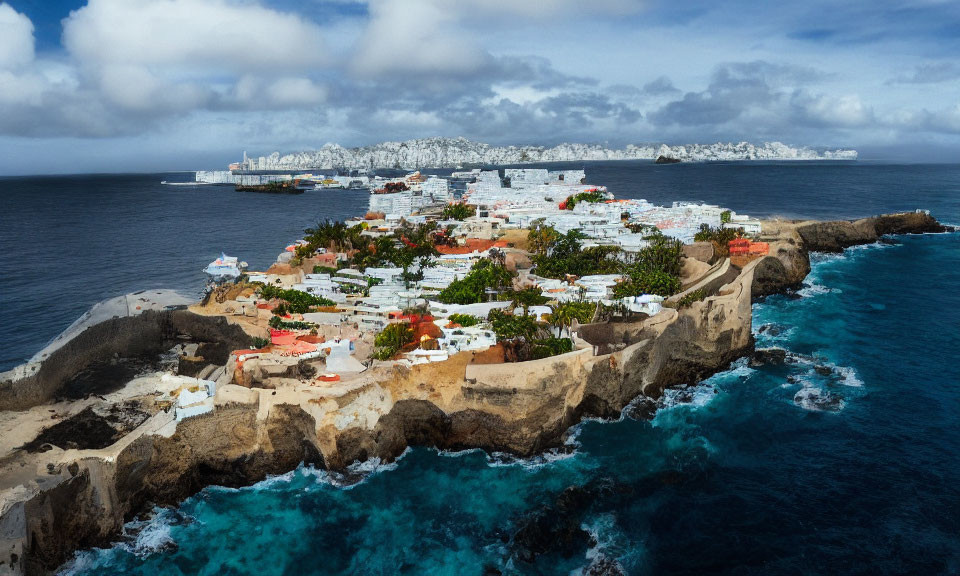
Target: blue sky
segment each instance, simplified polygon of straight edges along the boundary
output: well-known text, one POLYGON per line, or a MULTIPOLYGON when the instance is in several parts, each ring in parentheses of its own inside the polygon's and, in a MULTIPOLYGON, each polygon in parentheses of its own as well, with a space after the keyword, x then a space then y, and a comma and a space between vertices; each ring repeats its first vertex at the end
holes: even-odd
POLYGON ((246 150, 253 154, 314 148, 331 141, 349 146, 428 136, 462 136, 495 144, 551 144, 572 141, 620 145, 645 142, 781 141, 794 145, 858 148, 863 158, 960 161, 960 2, 949 1, 802 2, 579 0, 369 0, 12 0, 0 3, 0 174, 19 173, 217 168, 246 150))

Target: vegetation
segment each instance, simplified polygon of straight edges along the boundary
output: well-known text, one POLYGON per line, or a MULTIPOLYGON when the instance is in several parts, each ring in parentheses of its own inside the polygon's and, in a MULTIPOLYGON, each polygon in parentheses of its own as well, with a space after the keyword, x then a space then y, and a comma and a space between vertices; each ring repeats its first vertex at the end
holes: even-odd
POLYGON ((335 268, 318 265, 314 265, 312 272, 314 274, 328 274, 332 276, 336 275, 337 269, 335 268))
POLYGON ((270 339, 258 337, 253 338, 253 347, 257 349, 263 348, 270 344, 270 339))
POLYGON ((576 319, 581 324, 590 323, 593 319, 594 314, 596 310, 596 304, 592 302, 564 302, 554 306, 549 319, 552 325, 562 328, 572 326, 572 320, 576 319))
POLYGON ((486 289, 504 290, 510 287, 513 275, 501 262, 484 258, 475 263, 466 277, 454 281, 437 295, 438 301, 449 304, 470 304, 484 302, 486 289))
POLYGON ((723 226, 716 228, 711 228, 706 224, 702 224, 699 230, 694 236, 694 240, 698 242, 712 242, 718 255, 726 257, 729 253, 729 249, 728 245, 729 241, 744 235, 744 228, 724 228, 723 226))
POLYGON ((544 296, 539 288, 533 287, 529 287, 521 290, 510 291, 508 294, 512 302, 513 308, 520 307, 523 309, 523 314, 527 316, 529 307, 534 306, 543 305, 547 303, 550 299, 544 296))
POLYGON ((702 224, 698 232, 695 233, 694 240, 698 242, 713 242, 725 246, 729 241, 741 236, 744 234, 744 230, 741 228, 734 229, 721 227, 713 228, 706 224, 702 224))
POLYGON ((688 307, 694 303, 694 302, 701 301, 706 298, 707 292, 703 289, 698 289, 683 296, 677 303, 677 308, 683 309, 688 307))
POLYGON ((279 316, 272 316, 269 322, 269 326, 276 329, 306 330, 314 327, 314 325, 310 323, 297 321, 285 321, 279 316))
POLYGON ((573 350, 573 341, 569 338, 563 338, 552 337, 548 338, 535 340, 531 350, 531 359, 536 360, 570 352, 573 350))
POLYGON ((615 257, 622 251, 616 247, 600 246, 582 249, 582 241, 587 237, 578 230, 573 230, 566 234, 557 233, 555 239, 549 243, 546 251, 534 255, 533 260, 538 275, 550 278, 563 278, 568 274, 579 276, 619 273, 623 264, 615 257))
POLYGON ((484 320, 479 317, 467 314, 451 314, 448 318, 449 322, 458 324, 463 327, 471 327, 482 323, 484 320))
POLYGON ((297 290, 289 289, 284 289, 271 285, 263 285, 259 291, 260 297, 267 300, 278 299, 282 300, 281 305, 274 312, 281 316, 280 309, 284 312, 299 313, 308 313, 313 306, 332 306, 336 304, 328 299, 297 290))
POLYGON ((581 192, 575 195, 569 197, 560 205, 560 209, 565 210, 572 210, 576 204, 583 202, 594 203, 599 203, 605 201, 606 197, 604 193, 595 190, 590 192, 581 192))
POLYGON ((669 296, 679 291, 681 286, 680 278, 681 260, 683 254, 681 241, 660 237, 654 239, 650 245, 639 251, 633 260, 625 265, 623 271, 626 279, 614 288, 614 296, 619 298, 644 294, 655 294, 663 296, 669 296))
POLYGON ((539 325, 535 319, 528 315, 515 315, 500 309, 494 309, 489 313, 488 320, 490 321, 492 329, 497 336, 497 341, 510 340, 520 338, 531 341, 539 330, 539 325))
POLYGON ((545 256, 550 248, 557 240, 560 235, 554 227, 543 224, 543 219, 540 219, 531 226, 531 230, 528 234, 528 240, 530 251, 539 256, 545 256))
POLYGON ((379 360, 388 360, 392 358, 406 346, 414 341, 414 333, 411 327, 405 323, 394 323, 386 326, 375 338, 374 343, 376 347, 373 356, 379 360))
POLYGON ((335 252, 345 252, 364 248, 371 243, 371 238, 362 234, 366 229, 366 224, 359 224, 348 228, 345 222, 333 221, 328 219, 317 223, 316 227, 304 229, 307 244, 297 248, 296 255, 301 258, 312 256, 320 247, 335 252))
POLYGON ((476 214, 476 208, 475 206, 460 202, 447 204, 443 209, 442 214, 442 218, 446 220, 459 220, 461 221, 473 216, 476 214))
POLYGON ((720 217, 721 223, 726 224, 724 223, 729 223, 731 220, 731 215, 732 215, 730 210, 725 210, 721 212, 720 217))

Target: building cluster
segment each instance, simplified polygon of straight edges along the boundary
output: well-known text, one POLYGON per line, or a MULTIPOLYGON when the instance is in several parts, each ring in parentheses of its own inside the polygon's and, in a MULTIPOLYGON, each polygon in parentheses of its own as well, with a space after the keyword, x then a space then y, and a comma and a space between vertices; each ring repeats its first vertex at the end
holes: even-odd
MULTIPOLYGON (((332 306, 285 319, 340 331, 335 334, 303 334, 304 330, 276 328, 271 331, 270 350, 243 351, 237 361, 257 360, 256 370, 279 371, 300 360, 323 357, 329 372, 320 377, 326 382, 336 381, 338 374, 360 371, 365 367, 354 358, 357 340, 381 332, 391 323, 408 322, 416 334, 416 349, 403 355, 403 361, 412 364, 442 361, 461 351, 485 349, 496 344, 496 336, 487 325, 460 326, 449 319, 457 313, 486 318, 491 310, 513 306, 490 292, 482 303, 462 305, 438 303, 436 295, 455 281, 466 277, 475 263, 497 251, 511 250, 500 238, 506 231, 550 225, 563 234, 577 229, 585 235, 584 245, 609 245, 631 252, 645 247, 653 230, 689 243, 702 225, 743 227, 747 232, 759 232, 759 222, 714 205, 679 202, 660 207, 641 199, 615 200, 605 187, 586 184, 583 170, 508 169, 503 172, 476 169, 443 178, 413 173, 401 178, 373 180, 367 215, 347 223, 364 223, 366 236, 390 235, 403 224, 436 221, 450 241, 437 246, 439 256, 415 263, 406 272, 398 267, 370 267, 360 270, 345 266, 348 255, 320 251, 308 258, 331 270, 321 273, 296 272, 293 277, 264 273, 249 273, 249 280, 304 292, 332 301, 332 306), (443 220, 443 208, 453 201, 475 206, 476 214, 461 220, 443 220), (426 312, 420 317, 409 314, 414 309, 426 312)), ((614 297, 614 288, 624 279, 616 274, 550 279, 524 272, 519 282, 536 288, 553 302, 592 302, 653 316, 662 310, 663 297, 647 294, 624 298, 614 297)), ((259 302, 255 293, 236 300, 256 314, 268 303, 259 302)), ((299 244, 292 244, 280 260, 293 258, 299 244)), ((534 307, 528 311, 540 317, 550 311, 549 307, 534 307)), ((731 252, 742 249, 731 244, 731 252)))
POLYGON ((395 222, 419 212, 427 207, 446 204, 450 197, 449 180, 435 176, 426 176, 416 172, 404 178, 391 180, 379 180, 372 183, 375 187, 370 196, 368 213, 373 215, 380 214, 386 220, 395 222))

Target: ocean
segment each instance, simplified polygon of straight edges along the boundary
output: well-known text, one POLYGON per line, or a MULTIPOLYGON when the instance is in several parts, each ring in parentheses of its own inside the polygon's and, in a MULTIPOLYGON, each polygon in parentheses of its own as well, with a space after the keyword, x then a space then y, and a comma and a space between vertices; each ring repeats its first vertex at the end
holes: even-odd
MULTIPOLYGON (((121 541, 107 549, 81 551, 63 570, 75 574, 579 574, 588 566, 618 566, 627 574, 951 574, 960 572, 960 271, 960 234, 899 237, 836 255, 816 255, 804 287, 795 294, 772 296, 753 305, 757 347, 782 349, 764 362, 741 360, 713 378, 664 394, 652 419, 626 415, 614 421, 587 421, 576 428, 567 449, 527 460, 480 452, 445 453, 426 447, 414 447, 395 463, 366 462, 341 475, 304 467, 244 489, 208 488, 179 505, 129 524, 121 541), (535 556, 517 535, 533 524, 556 530, 535 556)), ((324 192, 293 197, 240 194, 228 189, 161 187, 158 182, 176 175, 0 179, 4 210, 0 236, 2 319, 7 367, 27 357, 100 298, 139 289, 167 286, 197 293, 204 282, 199 270, 222 249, 261 268, 316 218, 352 216, 365 207, 363 194, 324 192)), ((588 179, 623 197, 642 197, 654 202, 701 199, 758 216, 848 218, 925 207, 945 223, 960 223, 960 167, 855 163, 658 165, 630 162, 586 164, 588 179)))

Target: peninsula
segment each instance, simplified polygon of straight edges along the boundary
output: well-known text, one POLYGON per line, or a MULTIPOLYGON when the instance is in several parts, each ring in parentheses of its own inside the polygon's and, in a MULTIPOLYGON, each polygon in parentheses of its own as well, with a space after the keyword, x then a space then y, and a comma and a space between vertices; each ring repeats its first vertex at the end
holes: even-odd
POLYGON ((750 306, 754 299, 798 287, 810 269, 809 253, 875 242, 884 235, 948 231, 924 211, 870 217, 852 222, 760 221, 718 206, 678 203, 665 208, 639 200, 618 200, 602 186, 587 184, 582 171, 510 170, 476 172, 459 198, 437 179, 415 173, 388 183, 371 195, 368 213, 348 222, 318 222, 263 272, 244 272, 212 289, 203 301, 189 304, 166 292, 142 292, 101 305, 28 363, 0 377, 0 573, 41 574, 57 569, 76 549, 110 543, 125 522, 157 505, 173 505, 208 485, 244 486, 305 464, 336 471, 375 457, 390 462, 412 445, 454 449, 478 448, 526 456, 561 447, 569 429, 585 417, 615 417, 627 406, 653 402, 669 387, 696 383, 754 351, 750 306))

